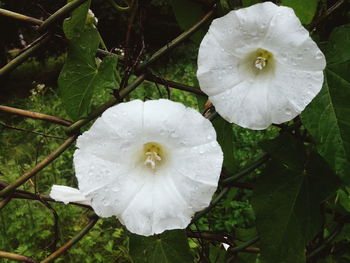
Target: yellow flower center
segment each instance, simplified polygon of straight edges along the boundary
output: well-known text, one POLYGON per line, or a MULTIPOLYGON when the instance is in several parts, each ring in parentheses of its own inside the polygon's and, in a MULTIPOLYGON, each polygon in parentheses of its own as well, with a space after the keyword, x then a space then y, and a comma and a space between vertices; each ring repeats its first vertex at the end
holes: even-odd
POLYGON ((160 144, 159 144, 155 142, 151 142, 144 144, 144 150, 143 148, 144 158, 144 163, 146 166, 150 166, 152 169, 156 169, 161 163, 164 158, 164 151, 160 144))
POLYGON ((259 48, 256 52, 255 61, 254 60, 254 65, 257 69, 262 70, 267 66, 268 62, 272 60, 273 59, 273 55, 269 51, 262 49, 259 48))

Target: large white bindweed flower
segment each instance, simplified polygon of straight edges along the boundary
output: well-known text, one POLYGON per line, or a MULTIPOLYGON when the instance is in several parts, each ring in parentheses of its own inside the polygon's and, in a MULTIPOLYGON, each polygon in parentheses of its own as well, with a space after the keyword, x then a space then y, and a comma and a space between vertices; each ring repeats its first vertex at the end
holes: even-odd
POLYGON ((266 2, 231 12, 224 16, 213 21, 199 48, 197 76, 202 90, 206 93, 220 115, 228 121, 235 123, 243 127, 254 129, 265 129, 272 123, 278 124, 290 120, 300 114, 321 89, 323 81, 323 70, 326 64, 324 56, 310 36, 308 31, 303 27, 291 8, 278 6, 270 2, 266 2))
MULTIPOLYGON (((109 217, 115 215, 131 232, 146 236, 163 232, 164 230, 185 228, 189 224, 194 213, 208 206, 212 196, 217 187, 223 159, 223 154, 219 145, 216 140, 216 133, 211 123, 196 111, 174 102, 164 99, 144 102, 137 100, 126 103, 122 103, 107 110, 96 121, 91 128, 78 138, 77 143, 78 148, 74 154, 74 164, 80 192, 91 204, 95 212, 102 217, 109 217)), ((64 189, 54 186, 50 194, 54 199, 65 202, 70 194, 64 189)), ((81 202, 81 196, 73 190, 72 195, 72 201, 81 202)))

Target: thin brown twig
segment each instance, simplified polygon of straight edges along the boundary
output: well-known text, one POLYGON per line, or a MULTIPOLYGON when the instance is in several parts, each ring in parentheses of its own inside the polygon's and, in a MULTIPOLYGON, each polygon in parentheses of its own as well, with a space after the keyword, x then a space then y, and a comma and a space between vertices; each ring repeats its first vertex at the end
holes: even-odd
POLYGON ((37 135, 43 136, 44 137, 57 139, 61 140, 65 140, 66 138, 61 137, 47 134, 39 132, 29 130, 13 126, 5 124, 0 121, 0 125, 4 127, 4 128, 11 129, 24 132, 31 133, 37 135))
POLYGON ((75 0, 69 2, 64 6, 58 10, 42 23, 40 27, 38 29, 39 32, 43 32, 50 28, 52 25, 61 20, 69 15, 69 13, 78 7, 82 4, 88 0, 75 0))
POLYGON ((47 34, 45 34, 37 39, 23 50, 23 52, 18 55, 4 66, 0 69, 0 77, 4 76, 12 71, 30 57, 42 47, 47 43, 51 36, 47 34))
POLYGON ((77 136, 78 135, 75 135, 70 137, 53 152, 45 158, 30 170, 23 175, 12 182, 4 189, 0 191, 0 197, 5 196, 6 196, 12 192, 18 187, 23 184, 47 166, 52 162, 59 156, 76 140, 77 136))
POLYGON ((193 93, 197 95, 206 97, 208 96, 197 87, 194 87, 187 85, 162 78, 155 75, 151 73, 147 73, 146 76, 146 80, 149 81, 163 85, 169 87, 193 93))
POLYGON ((0 201, 0 211, 2 209, 11 201, 12 197, 10 196, 9 196, 4 199, 0 201))
POLYGON ((35 119, 46 121, 52 123, 59 124, 65 126, 70 126, 72 123, 69 121, 53 116, 41 113, 24 110, 12 107, 0 105, 0 111, 21 116, 30 118, 35 119))
POLYGON ((231 246, 235 246, 235 245, 232 239, 234 239, 229 234, 225 233, 218 233, 206 231, 195 231, 187 230, 186 232, 188 237, 193 238, 198 238, 203 239, 210 240, 227 244, 231 246))
POLYGON ((176 47, 185 40, 192 36, 195 32, 196 32, 211 18, 212 18, 215 12, 216 8, 215 7, 212 9, 202 18, 194 25, 191 28, 184 32, 173 40, 168 43, 153 54, 150 59, 149 59, 145 62, 139 65, 136 69, 136 71, 142 71, 146 69, 149 65, 153 63, 161 57, 168 53, 168 52, 176 47))
POLYGON ((87 117, 83 119, 79 120, 74 123, 67 129, 66 133, 70 135, 75 133, 79 131, 80 128, 88 123, 92 120, 96 118, 104 112, 105 110, 119 102, 135 89, 142 83, 145 78, 145 74, 142 74, 129 85, 120 91, 117 97, 114 97, 102 105, 93 112, 87 117))
POLYGON ((24 262, 32 263, 36 263, 37 261, 28 257, 22 255, 9 252, 4 251, 0 251, 0 258, 4 258, 17 261, 24 262))
POLYGON ((58 249, 53 253, 39 263, 46 263, 51 262, 60 256, 64 253, 71 247, 86 235, 96 223, 98 221, 98 217, 95 215, 94 215, 86 227, 84 228, 75 236, 70 240, 63 245, 63 246, 58 249))
MULTIPOLYGON (((52 199, 49 195, 41 194, 35 194, 27 191, 21 190, 16 190, 14 191, 13 191, 10 197, 14 199, 34 200, 39 201, 43 200, 49 202, 60 203, 64 204, 62 202, 52 199)), ((73 205, 78 206, 83 208, 92 209, 90 206, 82 204, 71 202, 70 201, 69 205, 73 205)), ((3 189, 9 185, 10 184, 0 181, 0 190, 3 189)))
POLYGON ((311 30, 311 31, 315 29, 318 25, 320 23, 337 9, 345 3, 346 3, 347 0, 341 0, 337 2, 323 13, 317 17, 316 17, 312 23, 307 26, 307 29, 311 30))
POLYGON ((28 16, 18 13, 4 9, 0 8, 0 15, 4 16, 21 21, 30 23, 36 25, 40 25, 44 22, 42 20, 38 19, 28 16))

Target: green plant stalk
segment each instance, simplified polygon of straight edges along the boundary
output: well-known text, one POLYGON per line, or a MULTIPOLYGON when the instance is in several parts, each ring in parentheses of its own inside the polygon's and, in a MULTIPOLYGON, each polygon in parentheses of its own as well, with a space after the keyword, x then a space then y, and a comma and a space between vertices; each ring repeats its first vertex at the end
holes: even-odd
POLYGON ((4 258, 17 261, 24 262, 35 263, 38 262, 28 257, 21 255, 13 253, 2 251, 0 251, 0 258, 4 258))
POLYGON ((1 210, 11 201, 12 197, 8 196, 10 197, 7 197, 1 201, 0 202, 0 210, 1 210))
MULTIPOLYGON (((37 194, 22 190, 16 190, 12 192, 11 196, 6 198, 6 199, 2 200, 4 201, 8 198, 15 199, 20 199, 42 201, 58 203, 63 203, 59 201, 57 201, 53 199, 48 195, 42 194, 37 194)), ((85 208, 92 209, 91 206, 86 205, 78 203, 71 202, 67 205, 73 205, 85 208)), ((8 184, 4 182, 0 181, 0 189, 5 188, 8 184)), ((1 201, 0 203, 0 210, 1 208, 1 201)))
POLYGON ((222 180, 221 184, 223 185, 227 185, 237 180, 253 171, 264 163, 269 159, 269 155, 265 154, 257 160, 251 164, 249 165, 239 172, 223 180, 222 180))
POLYGON ((146 80, 152 82, 173 88, 185 91, 190 92, 197 95, 206 97, 208 96, 197 87, 194 87, 190 86, 180 83, 164 79, 153 74, 149 73, 147 73, 146 78, 146 80))
POLYGON ((257 236, 246 242, 241 245, 234 247, 229 250, 232 252, 237 252, 242 251, 252 245, 258 241, 260 237, 258 236, 257 236))
POLYGON ((142 83, 145 78, 145 74, 141 75, 129 85, 125 88, 120 91, 119 94, 119 98, 114 97, 110 100, 108 101, 93 112, 86 118, 77 121, 67 128, 66 133, 69 135, 73 134, 79 131, 80 128, 99 116, 107 109, 112 106, 119 102, 135 89, 142 83))
POLYGON ((39 263, 46 263, 51 262, 60 256, 64 253, 71 247, 86 235, 90 230, 96 223, 98 221, 98 217, 95 215, 90 221, 86 227, 84 228, 75 236, 61 247, 58 249, 53 253, 39 263))
POLYGON ((127 11, 132 7, 128 5, 129 6, 124 7, 120 6, 117 4, 116 4, 114 0, 108 0, 108 1, 113 7, 117 12, 123 12, 127 11))
POLYGON ((167 53, 171 50, 190 37, 196 32, 214 15, 216 9, 212 9, 199 21, 189 29, 188 30, 184 32, 176 38, 168 43, 153 54, 150 59, 145 62, 145 63, 139 65, 136 69, 136 71, 142 71, 151 64, 155 62, 157 60, 162 56, 167 53))
POLYGON ((25 22, 27 22, 36 25, 40 25, 44 22, 43 21, 38 19, 21 14, 7 10, 0 8, 0 15, 25 22))
POLYGON ((52 123, 59 124, 65 126, 70 126, 72 123, 66 120, 53 116, 45 114, 19 109, 12 107, 0 105, 0 111, 21 116, 30 118, 35 119, 46 121, 52 123))
POLYGON ((69 13, 88 0, 76 0, 68 3, 64 6, 58 10, 41 24, 41 25, 38 29, 39 32, 43 32, 45 31, 55 23, 61 20, 69 15, 69 13))
POLYGON ((215 207, 218 202, 224 197, 229 190, 231 188, 227 187, 226 187, 222 189, 222 190, 210 204, 208 207, 201 211, 197 213, 196 213, 191 222, 192 223, 194 222, 205 215, 206 214, 214 207, 215 207))
POLYGON ((43 35, 37 40, 27 49, 22 53, 17 56, 12 60, 0 69, 0 77, 1 77, 15 69, 18 66, 26 60, 31 56, 39 49, 47 43, 50 37, 51 36, 45 35, 43 35))
POLYGON ((2 197, 6 196, 14 191, 18 187, 23 184, 47 166, 52 162, 59 156, 76 140, 77 136, 78 135, 75 135, 70 137, 54 151, 35 166, 29 171, 9 184, 7 187, 0 191, 0 197, 2 197))

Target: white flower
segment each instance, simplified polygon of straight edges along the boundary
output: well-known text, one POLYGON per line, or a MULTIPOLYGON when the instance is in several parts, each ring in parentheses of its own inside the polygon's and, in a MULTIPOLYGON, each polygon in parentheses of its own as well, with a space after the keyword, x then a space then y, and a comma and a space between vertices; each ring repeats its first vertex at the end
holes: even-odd
POLYGON ((98 20, 97 18, 91 9, 89 9, 88 12, 87 17, 87 21, 93 23, 91 24, 96 25, 98 24, 98 20))
POLYGON ((303 27, 291 8, 278 6, 270 2, 266 2, 231 12, 224 16, 213 21, 199 48, 197 76, 202 90, 206 93, 220 115, 228 121, 235 123, 243 127, 254 129, 265 129, 272 123, 281 123, 290 120, 299 114, 305 108, 321 89, 323 81, 323 72, 326 62, 324 56, 315 43, 310 37, 308 31, 303 27))
MULTIPOLYGON (((74 154, 74 164, 80 192, 87 200, 91 200, 91 204, 95 212, 102 217, 109 217, 115 215, 131 232, 146 236, 163 232, 164 230, 185 228, 189 224, 194 213, 208 206, 212 196, 217 187, 223 159, 223 154, 219 145, 216 140, 216 133, 211 123, 196 111, 174 102, 164 99, 144 102, 137 100, 119 104, 105 111, 101 117, 97 119, 91 128, 78 138, 77 143, 78 148, 74 154)), ((52 197, 59 201, 63 200, 54 191, 52 197)))

